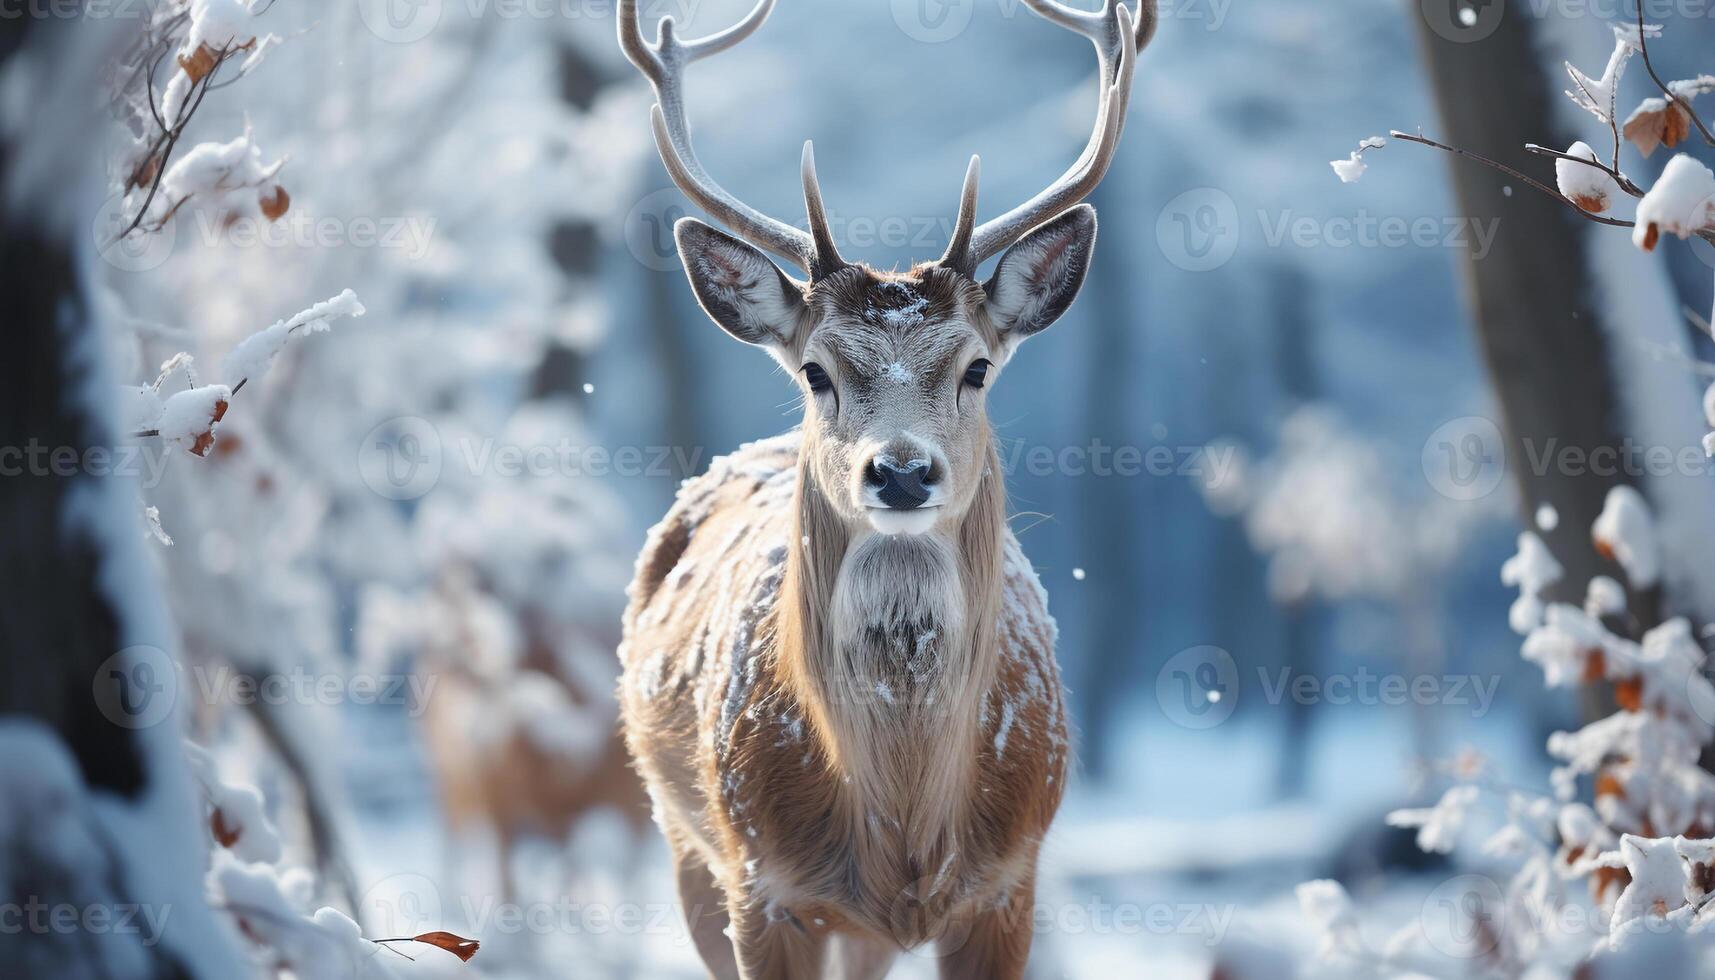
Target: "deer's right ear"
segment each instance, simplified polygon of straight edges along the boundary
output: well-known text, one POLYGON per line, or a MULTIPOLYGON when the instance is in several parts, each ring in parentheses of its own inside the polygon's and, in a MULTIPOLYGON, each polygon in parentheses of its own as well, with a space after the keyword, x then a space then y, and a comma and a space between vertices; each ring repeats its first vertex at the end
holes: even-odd
POLYGON ((808 307, 801 289, 757 248, 688 216, 675 223, 674 230, 680 258, 701 308, 726 332, 745 343, 767 347, 779 360, 792 347, 808 315, 808 307))

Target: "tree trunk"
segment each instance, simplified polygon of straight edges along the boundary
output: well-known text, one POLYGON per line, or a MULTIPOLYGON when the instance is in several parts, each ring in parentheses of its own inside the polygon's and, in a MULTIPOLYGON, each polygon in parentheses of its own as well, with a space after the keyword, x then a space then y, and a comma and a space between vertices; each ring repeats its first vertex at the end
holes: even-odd
POLYGON ((90 226, 74 203, 90 196, 77 162, 94 159, 86 135, 104 131, 85 109, 104 30, 78 19, 0 18, 0 71, 30 108, 30 132, 0 131, 0 294, 6 296, 8 350, 0 362, 0 445, 6 452, 0 483, 0 818, 0 892, 13 907, 0 937, 0 969, 6 976, 135 980, 240 977, 247 971, 228 930, 218 925, 201 893, 205 849, 201 810, 183 766, 170 692, 176 690, 165 618, 143 553, 134 486, 89 451, 113 444, 111 428, 93 406, 106 389, 96 326, 81 288, 72 245, 90 226), (20 56, 27 35, 30 61, 20 56))
MULTIPOLYGON (((1468 251, 1464 260, 1465 281, 1479 345, 1499 404, 1505 463, 1518 488, 1522 523, 1532 527, 1539 504, 1551 504, 1560 515, 1556 529, 1540 533, 1567 573, 1551 597, 1581 603, 1589 578, 1599 574, 1619 576, 1617 567, 1602 560, 1590 546, 1589 529, 1620 476, 1532 463, 1561 448, 1617 447, 1623 441, 1608 343, 1583 274, 1588 265, 1585 221, 1560 202, 1478 163, 1449 157, 1459 214, 1475 222, 1499 221, 1493 250, 1479 261, 1468 251)), ((1444 130, 1440 141, 1535 174, 1545 170, 1541 159, 1523 150, 1527 142, 1566 146, 1571 137, 1556 130, 1549 100, 1561 98, 1539 62, 1532 18, 1520 5, 1489 5, 1470 29, 1434 25, 1411 4, 1444 130)))

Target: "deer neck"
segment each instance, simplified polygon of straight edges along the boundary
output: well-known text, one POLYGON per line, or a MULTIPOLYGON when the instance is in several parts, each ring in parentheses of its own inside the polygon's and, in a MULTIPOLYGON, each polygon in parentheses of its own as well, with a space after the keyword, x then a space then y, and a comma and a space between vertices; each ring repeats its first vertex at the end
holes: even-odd
POLYGON ((794 528, 780 606, 781 672, 799 697, 834 774, 848 787, 854 820, 891 822, 869 832, 902 835, 913 848, 930 854, 950 845, 942 839, 968 800, 978 751, 980 710, 996 675, 1005 497, 992 444, 983 450, 989 460, 972 504, 958 524, 913 536, 886 536, 865 531, 854 534, 826 502, 805 455, 800 457, 794 528))

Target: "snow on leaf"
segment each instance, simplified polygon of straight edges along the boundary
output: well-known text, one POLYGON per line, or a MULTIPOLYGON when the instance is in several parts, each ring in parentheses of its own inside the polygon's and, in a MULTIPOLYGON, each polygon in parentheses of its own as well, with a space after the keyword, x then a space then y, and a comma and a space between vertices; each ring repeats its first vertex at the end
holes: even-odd
POLYGON ((1576 685, 1608 676, 1607 663, 1618 658, 1609 655, 1609 649, 1624 642, 1607 631, 1597 619, 1584 610, 1564 603, 1553 603, 1546 608, 1542 622, 1528 634, 1521 648, 1521 656, 1543 668, 1545 685, 1551 688, 1576 685))
POLYGON ((1611 617, 1623 615, 1627 608, 1626 592, 1619 582, 1608 576, 1599 575, 1592 577, 1587 588, 1584 610, 1590 617, 1611 617))
POLYGON ((1634 587, 1646 589, 1654 586, 1659 580, 1661 568, 1660 546, 1653 519, 1641 494, 1633 487, 1622 485, 1610 489, 1603 510, 1592 526, 1592 536, 1596 548, 1603 556, 1620 564, 1634 587))
POLYGON ((1628 834, 1621 838, 1621 849, 1631 880, 1616 901, 1610 928, 1616 949, 1628 924, 1645 917, 1664 918, 1685 903, 1686 872, 1672 839, 1640 837, 1628 834))
POLYGON ((226 385, 206 385, 176 393, 167 400, 156 427, 161 438, 170 445, 182 448, 195 455, 204 456, 213 445, 214 429, 225 413, 232 392, 226 385))
POLYGON ((1458 837, 1471 808, 1478 799, 1479 791, 1476 786, 1460 785, 1447 790, 1433 808, 1394 810, 1387 815, 1386 821, 1389 826, 1418 829, 1417 842, 1419 848, 1428 853, 1450 853, 1458 842, 1458 837))
POLYGON ((199 198, 212 209, 243 217, 252 217, 261 213, 264 193, 284 164, 284 159, 266 163, 249 127, 242 135, 226 143, 205 142, 195 146, 174 162, 162 179, 157 201, 165 208, 173 208, 194 197, 199 198))
POLYGON ((1503 564, 1501 571, 1502 584, 1519 588, 1520 594, 1510 609, 1509 622, 1514 632, 1527 634, 1541 622, 1544 608, 1540 594, 1560 580, 1565 571, 1535 532, 1525 531, 1520 534, 1517 541, 1517 552, 1503 564))
POLYGON ((1715 839, 1690 839, 1680 836, 1674 840, 1675 849, 1684 863, 1686 876, 1685 895, 1687 902, 1702 904, 1715 890, 1715 839))
POLYGON ((1643 100, 1622 125, 1622 133, 1647 159, 1659 146, 1674 147, 1688 136, 1690 131, 1690 116, 1677 102, 1671 103, 1661 96, 1643 100))
MULTIPOLYGON (((1592 213, 1601 213, 1607 210, 1621 194, 1620 186, 1607 171, 1598 166, 1584 164, 1557 157, 1555 164, 1557 183, 1560 192, 1585 211, 1592 213)), ((1580 140, 1572 144, 1566 151, 1568 155, 1595 164, 1598 158, 1592 148, 1580 140)))
POLYGON ((1633 231, 1634 244, 1646 251, 1652 251, 1661 233, 1671 233, 1684 240, 1699 231, 1715 229, 1715 173, 1694 158, 1682 153, 1669 161, 1661 176, 1638 203, 1636 225, 1633 231))
POLYGON ((1363 947, 1357 917, 1351 899, 1341 884, 1331 879, 1318 879, 1299 884, 1295 890, 1302 914, 1320 934, 1320 955, 1325 958, 1341 954, 1359 954, 1363 947))

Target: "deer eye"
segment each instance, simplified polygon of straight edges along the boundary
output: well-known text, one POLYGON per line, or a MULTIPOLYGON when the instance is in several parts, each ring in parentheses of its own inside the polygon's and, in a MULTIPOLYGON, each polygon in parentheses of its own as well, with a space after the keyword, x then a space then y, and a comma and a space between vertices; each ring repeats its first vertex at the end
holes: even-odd
POLYGON ((813 362, 809 362, 804 365, 802 369, 806 382, 813 393, 819 394, 831 390, 832 383, 825 371, 821 366, 813 362))
POLYGON ((985 359, 977 359, 966 370, 963 377, 963 383, 973 388, 983 389, 991 363, 985 359))

